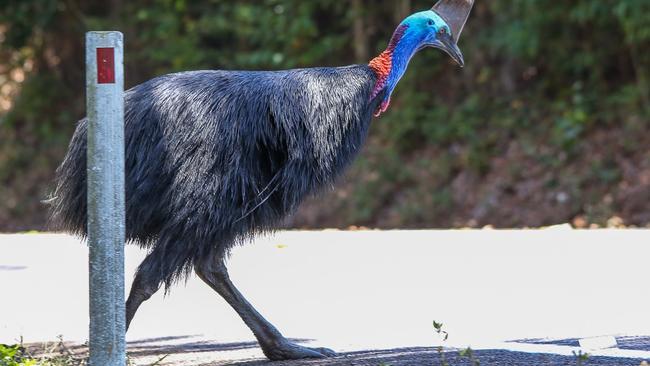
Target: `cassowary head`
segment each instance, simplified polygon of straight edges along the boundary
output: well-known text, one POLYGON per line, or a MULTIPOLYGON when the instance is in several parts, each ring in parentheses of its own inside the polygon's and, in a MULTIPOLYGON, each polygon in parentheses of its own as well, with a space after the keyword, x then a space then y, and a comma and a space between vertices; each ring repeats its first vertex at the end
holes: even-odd
POLYGON ((384 112, 388 107, 393 90, 405 72, 410 60, 416 52, 429 47, 437 48, 445 52, 457 63, 462 67, 464 63, 463 54, 456 45, 473 4, 473 0, 441 0, 430 10, 414 13, 403 20, 395 31, 386 50, 370 62, 370 66, 378 76, 378 82, 373 93, 373 97, 385 91, 384 97, 376 113, 377 116, 384 112))
POLYGON ((454 39, 453 38, 451 28, 438 14, 431 10, 416 13, 406 18, 397 29, 403 28, 401 31, 402 42, 412 44, 402 49, 414 49, 416 52, 428 47, 434 47, 445 51, 455 61, 462 67, 464 64, 463 56, 454 39))

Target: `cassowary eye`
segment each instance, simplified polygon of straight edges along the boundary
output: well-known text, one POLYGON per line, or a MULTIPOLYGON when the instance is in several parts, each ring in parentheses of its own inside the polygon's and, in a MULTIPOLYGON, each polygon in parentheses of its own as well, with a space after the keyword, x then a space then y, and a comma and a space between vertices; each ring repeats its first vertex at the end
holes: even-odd
POLYGON ((446 33, 446 28, 442 28, 439 30, 439 34, 441 35, 445 35, 446 33))

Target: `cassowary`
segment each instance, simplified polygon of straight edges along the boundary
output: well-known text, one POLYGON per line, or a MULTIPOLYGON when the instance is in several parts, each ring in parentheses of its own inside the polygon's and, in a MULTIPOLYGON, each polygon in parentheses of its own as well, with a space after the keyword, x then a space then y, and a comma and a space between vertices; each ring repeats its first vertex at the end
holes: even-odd
MULTIPOLYGON (((248 240, 258 233, 272 230, 310 194, 333 183, 359 151, 366 137, 371 120, 387 110, 392 93, 413 55, 426 47, 435 47, 447 52, 458 64, 463 65, 463 57, 456 44, 474 0, 441 0, 430 10, 416 13, 406 18, 397 28, 386 50, 366 65, 264 72, 229 71, 203 71, 175 73, 154 78, 125 92, 126 235, 129 240, 149 249, 149 253, 138 268, 126 305, 127 327, 140 305, 164 285, 166 290, 177 280, 188 276, 193 271, 229 303, 253 332, 266 356, 273 360, 326 357, 335 354, 330 349, 309 348, 293 344, 259 314, 230 281, 225 262, 231 248, 248 240)), ((53 204, 53 217, 60 229, 82 236, 86 236, 86 144, 87 122, 85 118, 78 123, 66 156, 57 173, 53 204)))

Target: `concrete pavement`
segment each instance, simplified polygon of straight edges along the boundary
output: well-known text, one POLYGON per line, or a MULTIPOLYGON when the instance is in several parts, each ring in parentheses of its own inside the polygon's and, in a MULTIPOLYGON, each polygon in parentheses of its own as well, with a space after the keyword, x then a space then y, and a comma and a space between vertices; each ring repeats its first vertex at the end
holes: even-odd
MULTIPOLYGON (((432 328, 432 320, 443 322, 450 335, 447 346, 463 347, 471 345, 475 349, 515 351, 568 355, 577 348, 565 345, 507 341, 537 338, 568 339, 607 335, 635 337, 650 336, 650 293, 648 287, 650 248, 650 231, 635 230, 576 231, 564 228, 524 231, 359 231, 281 232, 235 250, 230 262, 231 278, 254 305, 287 336, 304 340, 309 346, 326 346, 342 352, 419 349, 426 354, 434 352, 429 348, 440 343, 432 328)), ((61 333, 67 341, 79 343, 87 339, 87 247, 72 237, 55 234, 31 234, 23 235, 0 235, 0 343, 14 343, 21 335, 27 342, 52 341, 61 333)), ((161 291, 142 306, 127 337, 139 363, 152 362, 162 353, 171 353, 165 362, 196 365, 210 362, 222 364, 262 357, 251 334, 229 306, 196 277, 175 287, 165 299, 161 291)), ((589 351, 592 355, 650 359, 650 347, 589 351)), ((127 247, 127 289, 133 273, 145 253, 137 247, 127 247)))

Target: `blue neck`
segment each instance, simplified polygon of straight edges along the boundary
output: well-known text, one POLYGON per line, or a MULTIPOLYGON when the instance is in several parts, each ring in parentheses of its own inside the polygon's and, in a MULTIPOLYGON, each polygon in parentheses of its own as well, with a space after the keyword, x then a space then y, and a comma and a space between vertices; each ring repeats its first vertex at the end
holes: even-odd
POLYGON ((396 31, 391 40, 386 50, 381 54, 370 62, 370 66, 376 73, 378 80, 372 95, 373 98, 382 91, 385 91, 384 97, 375 114, 377 117, 386 110, 390 103, 390 99, 393 91, 404 74, 413 55, 417 52, 420 42, 417 36, 410 32, 408 25, 401 25, 396 31))
POLYGON ((396 86, 407 70, 410 61, 419 46, 418 42, 414 41, 412 37, 404 36, 397 44, 392 56, 392 65, 391 70, 388 76, 386 88, 386 98, 390 98, 391 95, 396 86))

